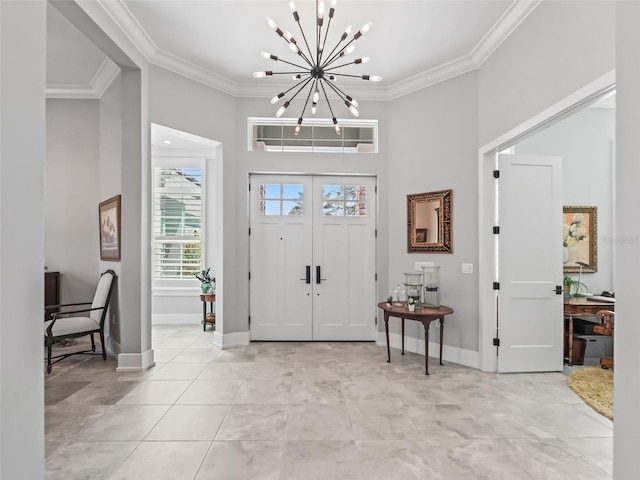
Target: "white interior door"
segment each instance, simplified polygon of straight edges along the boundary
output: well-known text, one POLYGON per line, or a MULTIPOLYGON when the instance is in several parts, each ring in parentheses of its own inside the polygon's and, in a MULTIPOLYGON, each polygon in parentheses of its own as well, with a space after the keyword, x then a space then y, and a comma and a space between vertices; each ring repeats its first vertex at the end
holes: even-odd
POLYGON ((250 183, 251 230, 250 235, 250 263, 251 267, 250 290, 251 338, 255 340, 312 340, 312 277, 307 278, 307 268, 311 273, 312 259, 312 177, 252 176, 250 183))
POLYGON ((251 339, 256 340, 375 340, 375 179, 363 177, 288 176, 253 175, 251 179, 250 208, 250 264, 251 268, 250 291, 251 339))
POLYGON ((313 300, 313 340, 374 340, 375 320, 375 179, 365 177, 314 177, 314 226, 313 253, 315 273, 320 273, 320 278, 315 277, 313 300))
POLYGON ((556 294, 555 287, 562 284, 562 250, 560 241, 562 233, 562 159, 558 157, 547 157, 500 155, 499 160, 499 198, 498 203, 500 228, 498 262, 500 290, 498 296, 498 328, 500 343, 498 350, 498 372, 562 371, 563 366, 563 317, 562 294, 556 294))

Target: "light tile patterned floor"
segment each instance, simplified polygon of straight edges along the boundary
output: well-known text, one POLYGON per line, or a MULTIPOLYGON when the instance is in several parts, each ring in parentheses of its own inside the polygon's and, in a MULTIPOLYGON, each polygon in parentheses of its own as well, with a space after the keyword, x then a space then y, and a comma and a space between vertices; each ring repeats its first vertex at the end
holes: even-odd
POLYGON ((449 363, 441 367, 432 358, 429 377, 424 375, 423 356, 392 351, 392 363, 386 364, 386 350, 371 343, 253 343, 247 347, 222 351, 211 344, 212 334, 195 326, 153 327, 153 337, 157 366, 144 373, 115 374, 115 360, 76 356, 53 366, 53 373, 46 376, 46 479, 51 480, 300 480, 397 479, 410 480, 507 479, 512 480, 611 479, 613 423, 586 407, 567 387, 564 373, 495 375, 449 363))

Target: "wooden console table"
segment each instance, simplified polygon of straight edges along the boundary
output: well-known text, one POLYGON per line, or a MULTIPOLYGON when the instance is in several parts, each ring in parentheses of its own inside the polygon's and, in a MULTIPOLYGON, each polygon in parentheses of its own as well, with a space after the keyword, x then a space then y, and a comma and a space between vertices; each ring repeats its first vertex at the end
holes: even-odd
POLYGON ((564 299, 564 315, 567 320, 565 327, 565 336, 567 336, 568 346, 568 357, 566 360, 569 366, 573 365, 573 357, 574 323, 573 317, 583 315, 594 315, 601 310, 609 310, 614 311, 615 303, 611 302, 598 301, 588 300, 588 297, 570 297, 564 299))
POLYGON ((203 304, 203 331, 207 331, 206 330, 207 323, 215 326, 215 314, 213 311, 213 305, 216 300, 216 295, 214 291, 213 293, 201 294, 200 297, 203 304), (209 306, 210 313, 207 313, 207 302, 209 306))
POLYGON ((425 332, 425 374, 429 376, 428 367, 428 360, 429 354, 428 350, 429 336, 429 327, 431 322, 435 320, 440 320, 440 346, 439 357, 440 365, 442 365, 443 331, 444 329, 444 317, 454 312, 452 308, 445 306, 441 306, 438 308, 422 308, 411 312, 404 304, 400 306, 396 305, 389 305, 385 302, 380 302, 378 306, 384 313, 385 330, 386 336, 388 358, 387 362, 390 363, 389 327, 388 325, 389 317, 393 316, 401 319, 402 323, 402 349, 401 353, 404 354, 404 325, 405 319, 419 321, 423 324, 425 332))

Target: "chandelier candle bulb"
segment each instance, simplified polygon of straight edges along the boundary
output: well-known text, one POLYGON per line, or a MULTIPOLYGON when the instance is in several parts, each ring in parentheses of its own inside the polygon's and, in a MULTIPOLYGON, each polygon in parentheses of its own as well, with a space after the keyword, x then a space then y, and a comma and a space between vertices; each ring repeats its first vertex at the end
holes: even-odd
POLYGON ((357 101, 348 95, 347 94, 346 98, 353 106, 358 107, 359 105, 357 101))
POLYGON ((284 93, 279 93, 279 94, 271 99, 271 104, 274 104, 278 102, 284 95, 284 93))

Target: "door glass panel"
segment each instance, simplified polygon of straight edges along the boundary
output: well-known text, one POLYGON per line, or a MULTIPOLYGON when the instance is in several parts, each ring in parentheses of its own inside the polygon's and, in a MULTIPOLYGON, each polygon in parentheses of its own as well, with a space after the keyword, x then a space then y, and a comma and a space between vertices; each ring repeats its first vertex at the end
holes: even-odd
POLYGON ((280 206, 280 200, 261 200, 260 203, 260 213, 263 215, 281 215, 280 206))
POLYGON ((283 191, 282 198, 287 199, 303 199, 304 193, 304 189, 303 185, 299 184, 283 184, 283 191))
POLYGON ((286 200, 282 202, 283 213, 281 214, 286 215, 303 215, 303 207, 302 202, 298 201, 292 201, 286 200))
POLYGON ((344 216, 344 203, 341 201, 325 201, 323 204, 323 215, 328 216, 344 216))
POLYGON ((323 196, 324 200, 340 200, 344 199, 344 190, 342 185, 323 185, 323 196))
POLYGON ((279 199, 281 192, 281 184, 260 184, 260 198, 279 199))

